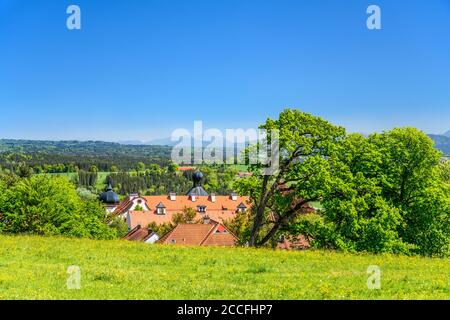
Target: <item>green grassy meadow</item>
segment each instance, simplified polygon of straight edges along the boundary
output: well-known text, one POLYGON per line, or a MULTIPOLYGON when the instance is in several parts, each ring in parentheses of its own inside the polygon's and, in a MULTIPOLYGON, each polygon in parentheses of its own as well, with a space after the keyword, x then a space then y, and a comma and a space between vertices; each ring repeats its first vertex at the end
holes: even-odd
POLYGON ((97 241, 81 239, 50 238, 31 236, 0 236, 0 299, 295 299, 449 299, 449 261, 445 259, 383 255, 355 255, 323 251, 288 252, 263 249, 187 247, 151 245, 120 240, 114 241, 97 241), (382 273, 380 290, 368 290, 367 285, 367 269, 369 265, 379 265, 382 273), (67 290, 67 268, 73 265, 79 266, 81 270, 81 290, 67 290))

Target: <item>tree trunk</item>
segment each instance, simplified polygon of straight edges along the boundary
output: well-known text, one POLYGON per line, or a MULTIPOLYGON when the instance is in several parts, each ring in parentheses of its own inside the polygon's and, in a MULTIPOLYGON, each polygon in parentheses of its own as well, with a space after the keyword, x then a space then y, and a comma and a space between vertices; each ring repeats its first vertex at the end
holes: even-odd
POLYGON ((268 176, 264 176, 263 181, 262 191, 259 203, 256 208, 256 212, 249 243, 249 246, 253 247, 256 246, 257 241, 257 237, 262 223, 264 212, 266 205, 266 194, 267 186, 269 178, 268 176))
POLYGON ((277 220, 272 228, 261 241, 258 242, 256 246, 261 246, 263 245, 272 238, 282 225, 283 223, 292 217, 300 210, 301 210, 302 206, 309 202, 316 200, 314 199, 310 200, 306 200, 302 201, 295 206, 295 207, 290 210, 284 215, 280 217, 278 221, 277 220))

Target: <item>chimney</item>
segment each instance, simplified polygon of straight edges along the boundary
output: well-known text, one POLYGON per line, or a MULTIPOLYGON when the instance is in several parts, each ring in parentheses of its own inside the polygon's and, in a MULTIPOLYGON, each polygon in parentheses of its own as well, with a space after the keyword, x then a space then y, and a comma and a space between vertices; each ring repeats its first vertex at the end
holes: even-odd
POLYGON ((233 201, 237 201, 238 194, 237 196, 237 194, 233 192, 232 194, 231 192, 231 200, 233 201))
POLYGON ((214 202, 212 203, 216 202, 216 194, 215 193, 211 193, 210 196, 211 202, 214 202))
POLYGON ((196 201, 196 195, 191 195, 191 201, 194 202, 196 201))
POLYGON ((176 193, 172 192, 170 192, 169 195, 170 200, 172 201, 176 201, 176 193))
POLYGON ((203 222, 205 224, 209 224, 210 223, 210 219, 208 215, 206 215, 205 217, 204 215, 203 222))

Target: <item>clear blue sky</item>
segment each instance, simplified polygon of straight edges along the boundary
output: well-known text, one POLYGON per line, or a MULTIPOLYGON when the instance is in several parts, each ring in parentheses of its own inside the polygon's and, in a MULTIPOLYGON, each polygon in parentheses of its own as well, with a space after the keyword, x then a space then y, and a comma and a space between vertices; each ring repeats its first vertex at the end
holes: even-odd
POLYGON ((450 0, 340 1, 188 0, 128 1, 116 0, 0 0, 0 138, 60 139, 145 140, 169 136, 173 129, 181 127, 192 129, 194 120, 203 120, 206 128, 254 128, 267 117, 276 115, 285 107, 295 107, 324 117, 353 131, 367 133, 406 125, 415 126, 429 133, 440 133, 450 129, 450 0), (380 5, 382 12, 382 30, 372 31, 366 28, 366 8, 371 4, 380 5), (66 28, 66 7, 74 3, 81 7, 82 30, 70 31, 66 28))

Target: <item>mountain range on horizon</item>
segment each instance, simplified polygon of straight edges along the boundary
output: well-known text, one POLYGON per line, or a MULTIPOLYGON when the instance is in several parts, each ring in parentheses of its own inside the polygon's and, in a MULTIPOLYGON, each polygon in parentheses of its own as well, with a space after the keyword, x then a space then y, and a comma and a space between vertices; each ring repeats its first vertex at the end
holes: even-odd
MULTIPOLYGON (((124 140, 116 141, 117 143, 125 145, 159 145, 170 146, 174 146, 179 143, 177 142, 179 141, 172 141, 170 137, 167 137, 163 138, 159 138, 147 141, 137 140, 138 139, 132 140, 124 140)), ((445 137, 450 138, 450 130, 447 131, 441 134, 428 134, 428 136, 433 137, 438 137, 442 136, 445 137)), ((204 144, 208 144, 211 142, 207 141, 203 141, 204 144)), ((194 141, 194 139, 191 140, 194 141)))
MULTIPOLYGON (((91 140, 87 141, 75 140, 47 140, 13 139, 0 139, 0 152, 15 151, 25 152, 29 151, 34 152, 39 152, 40 148, 50 151, 58 153, 58 150, 85 150, 99 152, 102 150, 109 150, 109 148, 117 148, 124 152, 130 152, 130 150, 140 153, 142 152, 137 150, 145 149, 146 154, 152 154, 155 148, 169 148, 179 144, 179 141, 172 141, 170 137, 148 141, 133 140, 111 141, 103 141, 91 140)), ((450 156, 450 130, 442 134, 427 134, 434 142, 436 148, 443 152, 446 156, 450 156)), ((224 146, 226 149, 233 148, 241 149, 245 147, 247 143, 236 143, 224 146)), ((199 141, 192 138, 191 145, 195 147, 195 142, 204 147, 209 145, 212 141, 199 141)))
MULTIPOLYGON (((163 138, 151 140, 150 141, 130 140, 125 140, 117 141, 117 143, 125 145, 137 145, 135 146, 144 145, 153 145, 170 146, 172 147, 178 144, 179 144, 180 141, 172 141, 170 137, 166 137, 168 138, 163 138)), ((192 138, 191 141, 191 145, 194 145, 194 142, 201 143, 203 144, 201 145, 208 145, 212 142, 210 141, 203 141, 197 140, 196 142, 194 138, 192 138)), ((243 146, 246 144, 244 143, 234 143, 239 147, 243 146)))

